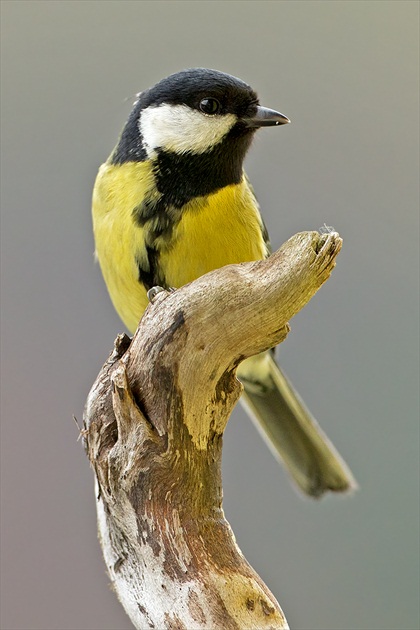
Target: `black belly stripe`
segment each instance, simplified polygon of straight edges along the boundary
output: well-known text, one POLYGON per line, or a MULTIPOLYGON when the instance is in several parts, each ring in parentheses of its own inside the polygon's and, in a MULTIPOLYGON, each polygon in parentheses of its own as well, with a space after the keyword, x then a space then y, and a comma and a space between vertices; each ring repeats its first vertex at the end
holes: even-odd
POLYGON ((165 198, 151 199, 146 197, 139 205, 133 208, 132 215, 135 222, 138 226, 144 228, 147 244, 152 245, 155 239, 161 237, 168 242, 170 240, 174 226, 177 224, 181 217, 183 209, 175 207, 167 202, 165 198))
POLYGON ((139 282, 143 284, 147 290, 155 286, 160 286, 168 288, 162 269, 161 270, 159 258, 162 245, 166 249, 170 248, 173 229, 182 217, 182 208, 177 208, 167 202, 166 198, 162 196, 161 197, 152 199, 147 197, 137 206, 133 208, 132 215, 135 223, 138 227, 143 229, 143 235, 146 254, 142 253, 137 260, 138 274, 139 282))
POLYGON ((146 247, 146 254, 148 266, 147 269, 143 261, 137 260, 138 274, 139 282, 148 290, 155 286, 160 286, 168 289, 164 276, 159 268, 159 251, 153 247, 146 247))
POLYGON ((147 290, 155 286, 161 286, 168 289, 159 261, 160 250, 163 245, 166 248, 170 247, 172 234, 174 227, 181 217, 181 210, 168 206, 162 198, 152 200, 146 197, 143 202, 134 208, 132 212, 133 218, 136 225, 143 230, 144 243, 146 251, 146 255, 143 254, 137 261, 139 280, 147 290))

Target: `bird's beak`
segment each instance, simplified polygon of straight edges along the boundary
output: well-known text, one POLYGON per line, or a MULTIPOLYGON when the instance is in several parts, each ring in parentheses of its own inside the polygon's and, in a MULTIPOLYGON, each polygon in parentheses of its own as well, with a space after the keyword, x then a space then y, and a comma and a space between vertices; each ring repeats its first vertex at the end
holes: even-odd
POLYGON ((257 106, 257 112, 251 117, 241 119, 247 127, 252 128, 257 128, 267 126, 273 126, 286 124, 291 122, 287 117, 280 113, 274 110, 261 106, 257 106))

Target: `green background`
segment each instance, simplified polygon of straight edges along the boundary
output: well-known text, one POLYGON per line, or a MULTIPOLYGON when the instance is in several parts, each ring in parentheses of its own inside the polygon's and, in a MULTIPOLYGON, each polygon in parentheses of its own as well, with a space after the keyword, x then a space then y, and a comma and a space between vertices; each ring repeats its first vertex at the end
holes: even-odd
POLYGON ((299 497, 269 453, 241 408, 237 407, 227 428, 223 460, 225 508, 241 549, 277 597, 293 629, 418 629, 418 325, 418 2, 356 1, 230 2, 29 1, 2 2, 2 323, 3 327, 2 532, 2 629, 124 629, 132 626, 109 586, 96 535, 93 479, 72 419, 73 412, 80 421, 85 398, 122 325, 114 312, 93 256, 90 211, 91 190, 98 166, 107 157, 128 114, 134 94, 174 71, 191 66, 213 67, 241 77, 259 92, 262 103, 291 117, 291 126, 259 132, 247 161, 247 171, 257 192, 274 248, 296 232, 333 224, 345 241, 332 278, 292 322, 292 332, 281 348, 282 364, 315 414, 352 468, 361 488, 352 498, 331 497, 318 503, 299 497))

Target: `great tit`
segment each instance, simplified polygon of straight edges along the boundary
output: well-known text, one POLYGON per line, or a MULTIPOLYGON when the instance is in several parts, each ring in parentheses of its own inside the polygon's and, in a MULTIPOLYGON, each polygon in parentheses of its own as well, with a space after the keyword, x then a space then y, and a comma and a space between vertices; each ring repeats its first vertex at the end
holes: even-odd
MULTIPOLYGON (((256 131, 262 127, 278 126, 291 122, 283 114, 260 105, 256 92, 242 80, 215 70, 195 68, 173 74, 139 94, 115 148, 106 162, 100 168, 93 190, 93 223, 96 253, 112 302, 128 329, 134 333, 148 303, 147 291, 154 286, 169 288, 179 287, 214 269, 229 264, 263 259, 270 254, 269 241, 256 198, 243 169, 244 159, 256 131)), ((244 386, 243 400, 274 455, 280 458, 301 490, 315 498, 328 491, 346 491, 355 485, 351 473, 309 412, 287 378, 277 365, 270 351, 242 362, 237 373, 244 386)))

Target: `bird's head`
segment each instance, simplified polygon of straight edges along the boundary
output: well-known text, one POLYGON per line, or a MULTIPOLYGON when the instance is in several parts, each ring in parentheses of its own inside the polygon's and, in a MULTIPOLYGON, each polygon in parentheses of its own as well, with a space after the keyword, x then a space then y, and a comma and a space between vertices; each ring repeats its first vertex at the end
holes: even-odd
POLYGON ((193 171, 205 171, 205 178, 217 188, 230 183, 236 183, 242 175, 242 163, 255 131, 261 127, 282 125, 291 121, 279 112, 261 106, 254 90, 240 79, 215 70, 196 68, 172 74, 149 89, 140 93, 112 156, 112 162, 117 165, 129 161, 171 161, 172 173, 177 170, 177 166, 189 164, 193 171))

